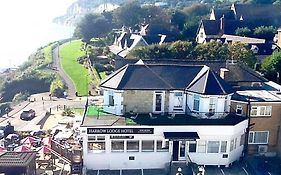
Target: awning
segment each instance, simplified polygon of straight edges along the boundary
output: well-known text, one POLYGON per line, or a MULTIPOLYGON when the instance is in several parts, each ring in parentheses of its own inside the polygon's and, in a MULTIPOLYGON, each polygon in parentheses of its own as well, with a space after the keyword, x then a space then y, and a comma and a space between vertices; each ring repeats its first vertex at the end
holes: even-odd
POLYGON ((196 132, 164 132, 164 135, 165 139, 174 140, 194 140, 199 139, 198 133, 196 132))

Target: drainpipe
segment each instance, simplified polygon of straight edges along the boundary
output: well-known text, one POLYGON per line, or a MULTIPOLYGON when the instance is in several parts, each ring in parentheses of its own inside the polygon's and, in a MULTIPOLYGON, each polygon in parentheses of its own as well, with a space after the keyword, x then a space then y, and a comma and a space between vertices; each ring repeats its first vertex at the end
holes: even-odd
POLYGON ((245 137, 245 141, 243 153, 243 157, 245 158, 248 154, 248 144, 249 146, 248 141, 250 129, 250 122, 251 116, 250 118, 251 107, 250 100, 250 96, 248 96, 248 100, 246 113, 246 117, 248 120, 248 125, 246 129, 245 137))

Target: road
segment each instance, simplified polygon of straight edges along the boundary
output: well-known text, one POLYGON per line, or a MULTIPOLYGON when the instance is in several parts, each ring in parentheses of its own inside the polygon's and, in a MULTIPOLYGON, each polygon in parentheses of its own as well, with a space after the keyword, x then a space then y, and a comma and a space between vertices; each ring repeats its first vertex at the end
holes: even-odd
POLYGON ((53 50, 53 67, 56 69, 63 80, 68 88, 67 93, 68 91, 68 96, 71 97, 75 97, 75 94, 76 90, 73 82, 70 78, 65 72, 62 67, 60 62, 59 51, 62 46, 63 48, 63 45, 61 45, 57 47, 53 50))
POLYGON ((34 102, 30 102, 26 101, 16 107, 10 112, 8 118, 6 115, 0 118, 0 126, 5 126, 9 121, 15 128, 15 130, 20 131, 30 131, 35 130, 40 128, 40 124, 38 124, 45 116, 46 112, 50 112, 50 110, 52 114, 58 110, 63 110, 65 106, 66 107, 77 108, 81 108, 85 107, 86 98, 77 98, 73 100, 66 99, 60 98, 52 98, 50 101, 50 97, 47 96, 31 96, 31 101, 35 100, 34 102), (36 113, 36 117, 29 121, 24 121, 20 119, 20 114, 23 110, 27 110, 25 109, 34 109, 36 113))

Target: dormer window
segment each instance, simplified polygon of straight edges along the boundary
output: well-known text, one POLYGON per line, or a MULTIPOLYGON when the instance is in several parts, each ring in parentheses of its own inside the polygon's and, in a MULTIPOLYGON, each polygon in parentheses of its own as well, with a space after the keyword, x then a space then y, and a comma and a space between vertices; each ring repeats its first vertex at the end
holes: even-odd
POLYGON ((201 96, 197 95, 194 94, 193 108, 194 111, 199 111, 200 101, 200 97, 201 96))

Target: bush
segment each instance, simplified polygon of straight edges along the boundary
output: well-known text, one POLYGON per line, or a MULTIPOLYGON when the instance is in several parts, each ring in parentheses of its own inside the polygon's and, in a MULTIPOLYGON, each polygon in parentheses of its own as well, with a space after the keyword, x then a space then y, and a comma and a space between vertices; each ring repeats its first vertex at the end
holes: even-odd
POLYGON ((27 100, 27 99, 29 95, 27 92, 21 92, 17 93, 14 97, 12 101, 14 103, 12 104, 17 104, 23 101, 27 100))
POLYGON ((65 87, 63 82, 62 81, 62 80, 57 79, 55 80, 51 83, 50 90, 51 95, 54 96, 59 97, 59 98, 64 96, 65 87))
POLYGON ((12 104, 8 102, 4 103, 0 103, 0 115, 2 115, 6 114, 6 113, 11 111, 12 109, 10 105, 12 104))
POLYGON ((68 108, 66 109, 62 112, 63 117, 64 116, 73 116, 74 114, 74 113, 71 109, 68 108))

